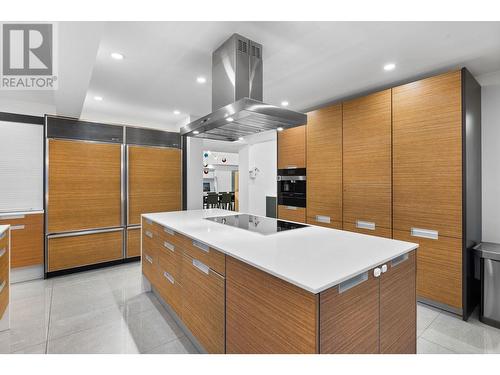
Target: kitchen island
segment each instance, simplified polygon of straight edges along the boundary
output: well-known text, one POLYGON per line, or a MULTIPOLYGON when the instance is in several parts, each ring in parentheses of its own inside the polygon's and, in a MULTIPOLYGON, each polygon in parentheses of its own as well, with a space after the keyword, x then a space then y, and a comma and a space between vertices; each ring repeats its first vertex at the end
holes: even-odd
POLYGON ((198 345, 205 351, 211 353, 416 353, 416 277, 415 254, 417 244, 314 226, 307 226, 256 216, 244 215, 217 209, 146 214, 142 215, 142 259, 143 273, 155 292, 198 345))

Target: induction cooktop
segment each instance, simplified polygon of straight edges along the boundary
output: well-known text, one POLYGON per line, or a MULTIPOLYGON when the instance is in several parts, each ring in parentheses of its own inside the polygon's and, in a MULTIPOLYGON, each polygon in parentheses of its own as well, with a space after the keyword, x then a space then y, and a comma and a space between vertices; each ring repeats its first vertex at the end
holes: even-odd
POLYGON ((205 219, 218 223, 231 226, 259 233, 265 235, 273 234, 279 232, 307 227, 307 225, 271 218, 244 214, 239 214, 235 215, 214 217, 209 217, 205 219))

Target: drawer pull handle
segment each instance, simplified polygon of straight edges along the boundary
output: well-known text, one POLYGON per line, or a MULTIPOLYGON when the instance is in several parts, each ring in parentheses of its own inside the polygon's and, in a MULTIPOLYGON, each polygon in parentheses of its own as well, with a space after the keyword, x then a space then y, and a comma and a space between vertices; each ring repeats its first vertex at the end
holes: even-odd
POLYGON ((173 235, 171 236, 175 235, 175 232, 172 230, 168 228, 164 227, 164 231, 170 235, 173 235))
POLYGON ((145 255, 146 260, 150 263, 153 264, 153 260, 149 255, 145 255))
POLYGON ((434 230, 425 229, 417 228, 411 228, 411 236, 425 238, 438 240, 438 231, 434 230))
POLYGON ((145 234, 147 237, 152 238, 153 238, 153 233, 150 231, 146 231, 145 234))
POLYGON ((356 222, 356 227, 360 229, 373 230, 377 229, 376 228, 376 226, 374 222, 371 222, 358 220, 356 222))
POLYGON ((330 216, 318 215, 316 215, 315 218, 316 222, 323 223, 331 224, 331 220, 330 216))
POLYGON ((409 255, 410 254, 406 253, 391 260, 391 267, 394 267, 404 262, 409 259, 409 255))
POLYGON ((368 280, 368 272, 365 272, 361 274, 354 277, 343 282, 338 285, 338 290, 339 294, 345 292, 350 289, 368 280))
POLYGON ((197 241, 193 241, 192 244, 196 247, 203 251, 208 253, 209 251, 209 246, 203 243, 197 241))
POLYGON ((193 259, 192 262, 193 266, 195 267, 204 273, 208 275, 209 273, 210 268, 208 266, 201 262, 195 259, 193 259))
POLYGON ((6 248, 2 248, 0 251, 0 258, 4 256, 5 253, 6 255, 7 250, 6 248))
POLYGON ((295 165, 289 165, 285 168, 288 169, 297 169, 297 166, 295 165))
POLYGON ((293 206, 287 206, 285 207, 289 210, 297 210, 297 207, 293 206))
POLYGON ((4 216, 0 216, 0 220, 11 220, 24 219, 26 215, 8 215, 4 216))
POLYGON ((25 229, 25 225, 15 225, 17 226, 12 226, 10 227, 11 231, 18 230, 23 230, 25 229))
POLYGON ((163 246, 173 252, 175 251, 175 246, 172 244, 166 241, 164 241, 163 245, 165 245, 163 246))
POLYGON ((6 281, 4 279, 0 285, 0 293, 2 292, 6 285, 6 281))
POLYGON ((176 283, 175 282, 175 281, 172 275, 171 275, 167 272, 165 271, 163 274, 164 277, 172 284, 176 283))

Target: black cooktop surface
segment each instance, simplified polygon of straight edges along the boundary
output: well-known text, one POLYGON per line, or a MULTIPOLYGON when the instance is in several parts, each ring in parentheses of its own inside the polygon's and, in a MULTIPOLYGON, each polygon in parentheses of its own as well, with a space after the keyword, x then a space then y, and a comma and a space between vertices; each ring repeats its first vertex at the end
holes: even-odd
POLYGON ((277 219, 245 214, 216 217, 209 217, 205 220, 215 221, 214 222, 239 228, 262 234, 267 235, 283 231, 297 229, 307 227, 307 225, 285 221, 277 219))

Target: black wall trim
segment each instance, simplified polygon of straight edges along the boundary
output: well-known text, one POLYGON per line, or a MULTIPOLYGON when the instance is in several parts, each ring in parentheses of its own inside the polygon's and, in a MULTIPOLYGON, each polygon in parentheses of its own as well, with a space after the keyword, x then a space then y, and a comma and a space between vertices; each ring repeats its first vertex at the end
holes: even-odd
POLYGON ((481 87, 469 71, 463 67, 462 72, 462 178, 462 199, 463 203, 462 212, 463 252, 462 267, 463 283, 462 287, 463 309, 463 319, 467 320, 480 299, 480 288, 479 281, 474 278, 474 256, 473 247, 482 241, 482 195, 481 172, 481 87))
POLYGON ((107 262, 90 265, 79 267, 57 271, 54 271, 45 273, 45 278, 47 279, 53 277, 61 276, 79 272, 87 271, 102 268, 128 263, 138 261, 142 258, 138 256, 136 257, 126 258, 107 262))
POLYGON ((0 121, 14 122, 31 124, 44 125, 44 117, 35 116, 19 114, 3 112, 0 112, 0 121))
POLYGON ((47 116, 47 125, 46 134, 47 138, 56 138, 82 140, 95 141, 114 143, 123 143, 123 126, 103 124, 83 121, 74 118, 54 117, 47 116))
POLYGON ((140 128, 130 127, 126 127, 126 144, 136 145, 155 146, 164 147, 181 148, 181 142, 179 133, 163 131, 154 129, 140 128))

